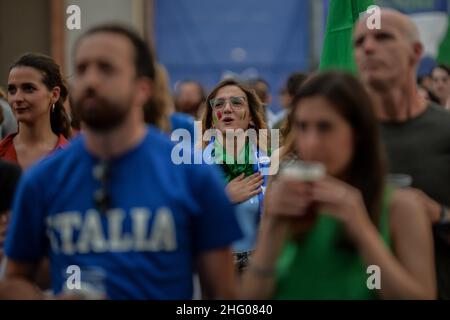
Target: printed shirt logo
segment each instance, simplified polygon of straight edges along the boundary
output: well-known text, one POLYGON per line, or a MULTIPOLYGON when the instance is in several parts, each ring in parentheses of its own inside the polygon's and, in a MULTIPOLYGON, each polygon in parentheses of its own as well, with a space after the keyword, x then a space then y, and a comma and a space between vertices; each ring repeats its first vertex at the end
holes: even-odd
POLYGON ((149 223, 152 213, 146 208, 134 208, 130 210, 129 218, 131 219, 131 232, 124 232, 123 225, 127 215, 123 209, 111 209, 104 215, 93 209, 89 209, 83 217, 82 213, 77 211, 65 212, 47 217, 47 233, 50 240, 51 247, 54 252, 68 255, 92 253, 115 252, 143 251, 150 252, 173 251, 177 250, 177 244, 174 219, 171 210, 165 207, 160 207, 154 214, 153 224, 149 223), (107 233, 101 223, 102 218, 106 220, 107 233))

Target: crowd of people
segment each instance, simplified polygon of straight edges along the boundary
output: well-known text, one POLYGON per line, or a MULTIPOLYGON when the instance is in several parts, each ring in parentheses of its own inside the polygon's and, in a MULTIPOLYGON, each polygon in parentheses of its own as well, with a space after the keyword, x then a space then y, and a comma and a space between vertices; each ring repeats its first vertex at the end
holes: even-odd
POLYGON ((450 299, 450 69, 443 64, 432 69, 428 77, 416 79, 417 69, 424 50, 416 27, 408 17, 392 9, 382 9, 380 29, 370 29, 363 14, 355 25, 353 39, 357 76, 340 71, 306 73, 292 72, 279 94, 283 110, 277 115, 268 108, 272 101, 269 84, 263 79, 223 79, 207 94, 199 81, 188 79, 177 84, 172 96, 168 71, 155 60, 149 47, 132 29, 108 23, 94 27, 79 37, 74 52, 74 74, 69 87, 54 59, 38 53, 24 53, 9 69, 6 92, 0 98, 0 299, 8 299, 336 299, 450 299), (172 132, 186 130, 192 139, 190 157, 199 155, 208 161, 201 164, 175 164, 173 158, 172 132), (315 179, 291 170, 311 163, 324 169, 315 179), (380 269, 379 287, 368 286, 368 267, 380 269), (70 277, 73 265, 79 267, 81 286, 74 286, 70 277), (280 138, 279 148, 274 149, 271 140, 280 138), (270 134, 279 129, 281 136, 270 134))

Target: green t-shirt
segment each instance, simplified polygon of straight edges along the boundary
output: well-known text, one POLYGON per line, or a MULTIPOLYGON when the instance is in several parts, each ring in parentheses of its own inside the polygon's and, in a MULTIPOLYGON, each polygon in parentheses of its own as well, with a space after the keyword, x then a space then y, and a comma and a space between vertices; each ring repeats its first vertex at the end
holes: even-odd
MULTIPOLYGON (((301 243, 291 241, 287 242, 277 263, 277 283, 275 299, 310 299, 314 300, 327 299, 377 299, 376 290, 370 290, 367 286, 368 277, 367 268, 356 248, 345 248, 338 246, 342 239, 343 225, 338 220, 320 213, 318 219, 312 230, 307 233, 301 243)), ((392 191, 389 187, 385 190, 380 221, 380 233, 386 245, 390 248, 389 215, 389 204, 392 191)))

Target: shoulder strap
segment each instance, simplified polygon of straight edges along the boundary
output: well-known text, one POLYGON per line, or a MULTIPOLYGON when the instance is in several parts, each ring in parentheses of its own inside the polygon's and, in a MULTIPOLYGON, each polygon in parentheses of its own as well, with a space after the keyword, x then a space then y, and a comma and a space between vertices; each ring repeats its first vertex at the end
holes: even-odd
POLYGON ((379 229, 380 234, 386 245, 390 248, 391 246, 391 238, 389 224, 389 211, 393 193, 394 193, 394 189, 392 186, 386 185, 383 192, 383 196, 381 209, 380 216, 380 231, 379 229))

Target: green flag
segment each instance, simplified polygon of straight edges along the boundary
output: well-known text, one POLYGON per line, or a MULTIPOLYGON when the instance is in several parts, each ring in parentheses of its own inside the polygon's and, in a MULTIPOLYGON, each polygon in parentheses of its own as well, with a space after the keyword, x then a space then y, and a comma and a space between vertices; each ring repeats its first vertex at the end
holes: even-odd
POLYGON ((353 53, 352 34, 354 25, 362 12, 366 11, 368 7, 374 4, 373 0, 331 0, 328 13, 327 24, 323 48, 320 65, 320 70, 333 69, 337 69, 346 70, 355 73, 356 69, 353 53))
POLYGON ((442 64, 449 65, 450 67, 450 15, 449 18, 449 26, 446 34, 443 40, 440 45, 438 54, 437 61, 442 64))

